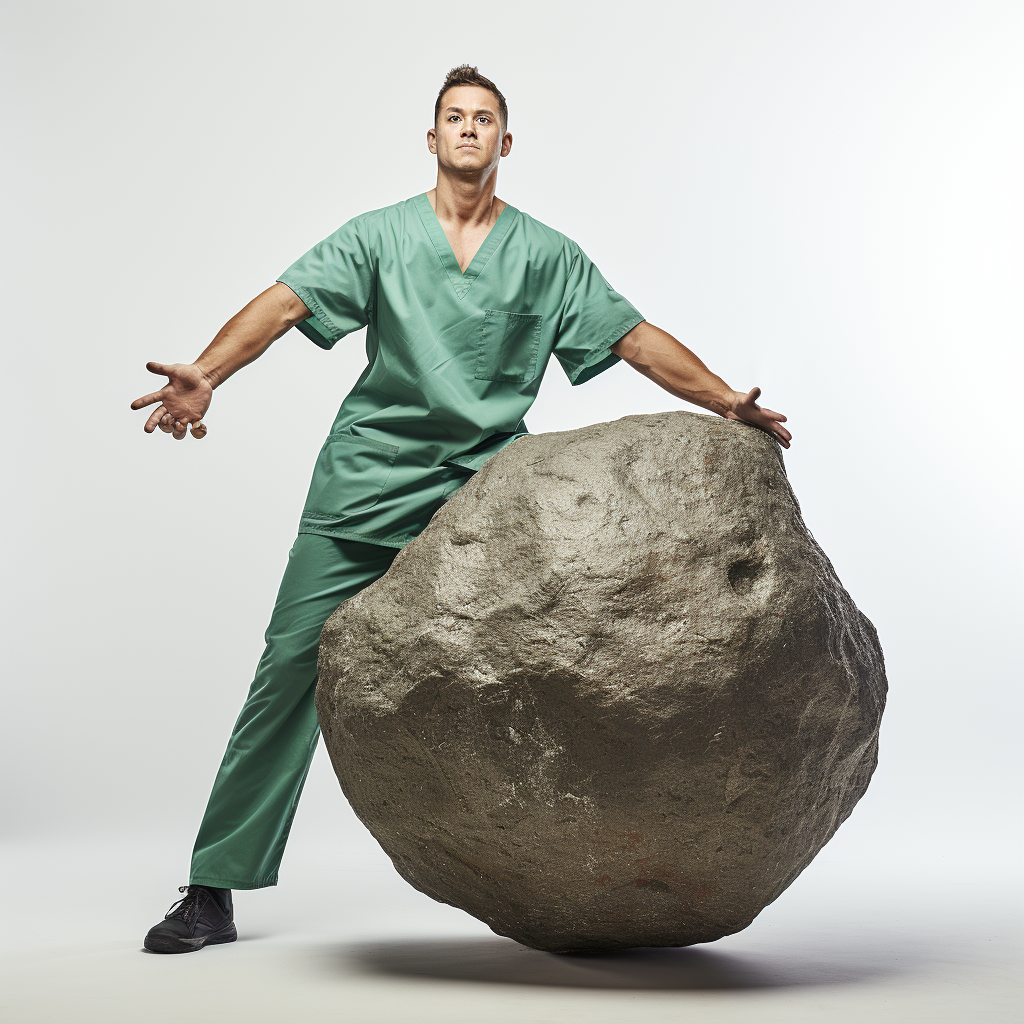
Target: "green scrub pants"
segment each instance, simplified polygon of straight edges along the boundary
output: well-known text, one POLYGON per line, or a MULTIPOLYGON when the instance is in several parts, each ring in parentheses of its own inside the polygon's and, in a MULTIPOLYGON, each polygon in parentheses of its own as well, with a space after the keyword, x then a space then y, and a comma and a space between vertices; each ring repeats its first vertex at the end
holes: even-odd
POLYGON ((340 604, 386 573, 400 549, 300 532, 292 547, 265 638, 266 645, 246 700, 232 732, 211 793, 192 856, 190 883, 237 889, 253 889, 277 884, 279 866, 297 805, 320 733, 314 702, 320 633, 326 621, 340 604))

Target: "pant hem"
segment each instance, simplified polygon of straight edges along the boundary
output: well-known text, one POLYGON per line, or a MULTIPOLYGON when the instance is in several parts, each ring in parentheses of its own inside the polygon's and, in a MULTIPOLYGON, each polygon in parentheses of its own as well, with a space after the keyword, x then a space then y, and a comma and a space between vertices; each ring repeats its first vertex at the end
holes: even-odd
POLYGON ((219 888, 224 888, 248 890, 278 885, 278 879, 276 875, 268 879, 246 880, 219 878, 208 876, 190 876, 189 885, 207 885, 219 888))

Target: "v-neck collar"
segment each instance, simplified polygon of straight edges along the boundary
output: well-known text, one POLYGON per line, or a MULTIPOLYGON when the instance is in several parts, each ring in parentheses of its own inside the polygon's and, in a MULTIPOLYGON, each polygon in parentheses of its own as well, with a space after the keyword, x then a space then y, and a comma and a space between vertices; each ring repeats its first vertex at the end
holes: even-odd
POLYGON ((508 230, 518 210, 509 204, 505 206, 464 272, 460 268, 450 243, 425 191, 416 197, 417 211, 432 242, 442 265, 457 296, 460 300, 465 296, 508 230))

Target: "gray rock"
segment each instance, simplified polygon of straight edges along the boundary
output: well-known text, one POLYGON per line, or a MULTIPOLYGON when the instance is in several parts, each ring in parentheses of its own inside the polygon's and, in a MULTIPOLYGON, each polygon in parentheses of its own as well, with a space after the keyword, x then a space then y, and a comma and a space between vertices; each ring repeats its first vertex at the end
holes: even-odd
POLYGON ((496 455, 444 505, 383 577, 340 606, 322 631, 316 704, 326 744, 346 797, 407 882, 436 900, 460 907, 502 934, 536 948, 557 951, 688 945, 738 932, 787 888, 846 819, 866 789, 877 760, 877 738, 887 687, 877 631, 855 605, 803 521, 776 440, 748 423, 677 410, 519 438, 496 455))

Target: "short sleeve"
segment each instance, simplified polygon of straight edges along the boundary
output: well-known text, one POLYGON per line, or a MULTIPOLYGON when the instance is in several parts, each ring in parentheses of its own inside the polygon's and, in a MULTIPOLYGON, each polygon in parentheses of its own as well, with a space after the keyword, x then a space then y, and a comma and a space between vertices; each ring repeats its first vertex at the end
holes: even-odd
POLYGON ((357 217, 348 221, 292 264, 277 280, 286 285, 304 302, 312 315, 296 325, 301 332, 322 348, 329 349, 342 337, 369 324, 374 293, 375 263, 363 218, 357 217))
POLYGON ((582 249, 572 242, 572 256, 565 290, 559 312, 557 332, 553 351, 573 386, 579 385, 614 365, 621 358, 609 348, 644 319, 634 306, 612 288, 582 249))

